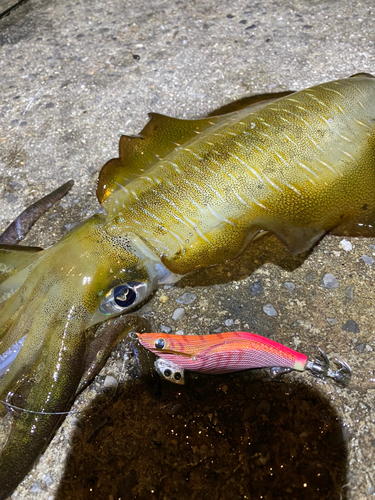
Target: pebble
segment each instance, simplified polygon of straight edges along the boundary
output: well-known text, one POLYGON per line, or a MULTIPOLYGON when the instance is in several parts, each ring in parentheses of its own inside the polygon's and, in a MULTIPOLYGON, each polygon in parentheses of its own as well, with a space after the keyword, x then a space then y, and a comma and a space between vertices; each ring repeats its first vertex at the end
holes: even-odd
POLYGON ((105 378, 104 383, 104 387, 108 388, 112 388, 116 389, 118 386, 118 382, 113 376, 107 375, 105 378))
POLYGON ((39 481, 36 481, 31 487, 29 491, 31 492, 29 493, 41 493, 42 490, 41 485, 39 481))
POLYGON ((165 325, 161 325, 160 330, 162 331, 160 332, 166 333, 167 333, 167 334, 171 332, 171 327, 165 325))
POLYGON ((266 400, 262 400, 258 406, 257 405, 256 410, 258 413, 265 414, 269 414, 271 408, 271 404, 267 401, 266 400))
POLYGON ((272 304, 271 305, 270 303, 263 306, 263 311, 269 316, 273 316, 273 317, 278 315, 277 311, 275 309, 272 304))
POLYGON ((352 246, 351 242, 345 239, 344 239, 340 241, 339 245, 343 250, 347 251, 347 252, 352 250, 353 247, 352 246))
POLYGON ((353 300, 354 296, 354 286, 352 285, 348 287, 347 287, 344 292, 346 298, 350 300, 353 300))
POLYGON ((168 301, 168 297, 165 295, 161 295, 159 299, 160 302, 164 304, 165 303, 168 301))
POLYGON ((330 324, 328 325, 333 326, 337 324, 337 319, 335 318, 326 318, 326 321, 330 324))
POLYGON ((362 255, 361 258, 365 264, 369 265, 371 266, 374 262, 374 258, 371 257, 366 255, 362 255))
POLYGON ((296 288, 295 284, 292 282, 285 282, 284 284, 284 288, 285 287, 287 291, 291 292, 292 291, 296 288))
POLYGON ((323 278, 323 286, 328 289, 332 289, 337 288, 339 287, 339 283, 335 277, 334 276, 334 275, 327 273, 329 274, 325 274, 323 278))
POLYGON ((250 285, 251 295, 254 296, 261 294, 263 292, 263 288, 261 283, 262 282, 258 281, 254 283, 253 283, 250 285))
POLYGON ((363 343, 359 343, 355 345, 355 349, 360 353, 364 353, 365 349, 365 344, 363 343))
POLYGON ((225 325, 228 327, 232 326, 234 322, 233 319, 228 319, 226 320, 225 321, 225 325))
POLYGON ((184 335, 184 330, 179 330, 174 333, 177 335, 184 335))
POLYGON ((315 277, 315 273, 314 272, 310 272, 306 274, 305 278, 307 282, 312 283, 314 281, 315 277))
POLYGON ((44 478, 44 481, 48 488, 49 487, 54 483, 52 482, 54 482, 50 472, 48 472, 44 478))
POLYGON ((178 415, 180 413, 182 408, 183 408, 182 404, 178 403, 176 404, 175 404, 168 410, 167 411, 167 415, 172 416, 178 415))
POLYGON ((178 308, 173 312, 172 319, 175 321, 179 321, 185 316, 185 312, 186 313, 184 308, 178 308))
POLYGON ((349 320, 342 326, 342 330, 345 331, 355 333, 359 333, 360 331, 358 324, 353 320, 349 320))
POLYGON ((254 409, 253 405, 246 407, 243 411, 240 418, 242 422, 244 422, 250 419, 254 414, 254 409))
POLYGON ((176 302, 180 304, 188 305, 192 303, 196 300, 197 296, 193 293, 185 292, 185 293, 176 299, 176 302))

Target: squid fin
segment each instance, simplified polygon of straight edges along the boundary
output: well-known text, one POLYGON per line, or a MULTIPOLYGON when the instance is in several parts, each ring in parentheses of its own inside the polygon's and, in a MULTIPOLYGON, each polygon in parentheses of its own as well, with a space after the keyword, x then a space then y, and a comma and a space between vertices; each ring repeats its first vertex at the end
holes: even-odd
POLYGON ((358 73, 350 76, 350 78, 366 77, 369 78, 375 78, 375 76, 369 73, 363 72, 359 73, 358 73))
POLYGON ((375 213, 373 217, 364 219, 363 218, 358 218, 354 220, 349 220, 339 225, 335 228, 330 231, 333 235, 339 236, 358 237, 375 237, 375 213))
POLYGON ((231 113, 247 108, 257 111, 267 104, 293 93, 291 90, 283 92, 255 95, 241 99, 213 111, 206 118, 195 120, 187 120, 169 117, 158 113, 149 113, 150 120, 137 136, 131 136, 123 135, 120 140, 119 149, 119 158, 109 160, 102 168, 99 176, 96 194, 100 204, 115 190, 120 186, 124 186, 139 175, 143 175, 147 169, 153 166, 161 159, 203 131, 224 120, 231 113))
POLYGON ((101 204, 119 185, 123 186, 138 176, 144 174, 146 170, 154 165, 162 158, 203 131, 219 122, 218 118, 191 120, 178 119, 155 113, 149 113, 150 119, 138 136, 129 136, 123 135, 120 140, 119 149, 119 158, 108 161, 103 167, 99 175, 97 191, 97 198, 101 204))
POLYGON ((310 249, 327 231, 320 229, 305 227, 288 226, 287 224, 274 220, 276 221, 265 221, 259 224, 259 229, 269 231, 275 234, 280 239, 287 249, 292 255, 296 255, 310 249))
POLYGON ((208 114, 207 117, 212 117, 226 114, 241 110, 247 108, 251 108, 251 111, 258 111, 263 107, 279 99, 287 96, 294 93, 294 91, 284 91, 282 92, 270 93, 251 95, 228 104, 216 109, 208 114))
POLYGON ((274 232, 280 239, 284 244, 288 250, 292 255, 296 255, 305 251, 309 250, 316 242, 322 238, 326 232, 326 231, 313 228, 293 228, 289 229, 281 228, 274 232))

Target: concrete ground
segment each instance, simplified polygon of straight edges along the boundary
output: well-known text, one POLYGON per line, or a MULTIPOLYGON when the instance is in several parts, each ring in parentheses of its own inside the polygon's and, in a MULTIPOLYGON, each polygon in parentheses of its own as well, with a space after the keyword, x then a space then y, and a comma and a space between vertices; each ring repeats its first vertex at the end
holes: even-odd
MULTIPOLYGON (((183 442, 173 456, 170 430, 157 439, 168 451, 152 457, 172 478, 168 487, 163 484, 163 473, 132 458, 120 456, 101 434, 121 434, 121 423, 112 416, 97 423, 97 417, 69 416, 38 464, 13 495, 13 499, 94 498, 183 498, 180 472, 191 489, 188 498, 322 498, 359 500, 375 496, 374 315, 375 240, 344 238, 326 236, 308 256, 291 258, 272 237, 258 241, 250 251, 234 262, 187 277, 178 287, 159 290, 141 312, 149 319, 153 328, 190 333, 250 329, 313 356, 318 345, 330 356, 342 356, 353 368, 353 384, 347 389, 295 374, 285 378, 279 392, 296 396, 308 390, 309 398, 302 397, 306 429, 282 434, 284 427, 296 418, 301 405, 277 407, 277 394, 258 389, 261 382, 238 378, 202 380, 191 393, 165 388, 162 403, 148 399, 139 386, 120 382, 129 378, 121 357, 122 347, 112 355, 106 368, 74 407, 80 409, 102 389, 105 374, 120 380, 118 392, 133 407, 117 414, 130 415, 135 427, 142 420, 145 437, 157 414, 162 426, 171 427, 175 408, 169 399, 190 398, 188 403, 179 401, 179 414, 173 425, 206 417, 207 428, 217 429, 208 443, 183 442), (289 487, 280 479, 251 490, 252 477, 271 476, 294 458, 297 449, 312 465, 307 464, 306 480, 298 486, 291 467, 289 487), (236 421, 246 435, 265 421, 273 433, 267 443, 252 435, 258 447, 245 452, 231 434, 228 418, 236 421), (192 406, 205 383, 218 397, 193 412, 192 406), (274 463, 275 449, 286 441, 295 443, 287 456, 274 463), (203 463, 204 467, 189 484, 183 462, 189 448, 190 466, 196 472, 203 463), (186 291, 196 296, 191 303, 176 302, 186 291), (232 413, 221 415, 218 408, 230 399, 232 413), (182 307, 186 312, 178 322, 171 318, 176 309, 182 307), (324 419, 313 428, 308 419, 318 414, 324 419), (257 412, 244 400, 259 397, 257 412), (343 445, 346 450, 329 457, 326 453, 343 445), (215 461, 206 451, 217 443, 215 461), (85 466, 88 453, 95 463, 85 466), (221 489, 211 489, 226 477, 221 489), (241 474, 231 461, 235 455, 241 474), (323 280, 330 273, 336 281, 323 280), (212 483, 205 479, 215 472, 212 483), (309 445, 301 443, 309 435, 309 445), (331 424, 329 437, 324 433, 331 424), (317 478, 324 477, 325 487, 317 478)), ((74 179, 77 184, 62 202, 34 228, 26 243, 47 246, 61 237, 72 224, 99 210, 95 195, 97 174, 104 162, 117 155, 119 135, 137 133, 146 123, 149 110, 186 119, 201 116, 219 106, 249 94, 300 88, 361 72, 375 73, 374 6, 372 0, 325 0, 195 1, 31 0, 0 21, 0 158, 1 180, 0 231, 29 204, 67 180, 74 179)), ((142 430, 137 428, 140 441, 127 437, 121 447, 135 450, 142 440, 142 430)))

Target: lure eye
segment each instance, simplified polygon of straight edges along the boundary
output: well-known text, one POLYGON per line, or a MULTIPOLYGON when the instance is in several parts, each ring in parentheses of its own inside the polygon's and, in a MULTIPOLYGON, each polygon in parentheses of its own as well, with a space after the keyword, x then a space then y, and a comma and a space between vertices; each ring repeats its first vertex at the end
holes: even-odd
POLYGON ((172 374, 171 370, 167 369, 164 371, 164 376, 167 378, 169 378, 172 374))
POLYGON ((180 372, 176 372, 174 375, 175 380, 179 381, 181 379, 181 375, 182 376, 180 372))
POLYGON ((155 341, 155 348, 158 349, 163 349, 165 346, 165 340, 162 338, 160 338, 155 341))
POLYGON ((129 283, 118 285, 108 292, 99 305, 99 311, 103 314, 107 315, 118 314, 142 301, 147 295, 148 283, 140 282, 129 282, 129 283))

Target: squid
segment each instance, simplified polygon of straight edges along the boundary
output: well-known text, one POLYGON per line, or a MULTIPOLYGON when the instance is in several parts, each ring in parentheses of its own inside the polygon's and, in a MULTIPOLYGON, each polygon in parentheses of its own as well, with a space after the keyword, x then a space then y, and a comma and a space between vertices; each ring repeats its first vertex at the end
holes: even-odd
POLYGON ((99 174, 97 197, 104 211, 82 222, 56 244, 47 249, 1 245, 0 250, 0 355, 6 353, 23 338, 24 344, 0 381, 0 396, 4 412, 12 413, 12 428, 0 455, 0 500, 7 498, 24 477, 47 445, 78 392, 88 384, 117 340, 130 330, 141 331, 132 312, 150 297, 161 283, 173 283, 193 270, 219 264, 240 255, 253 240, 266 232, 273 232, 293 255, 308 250, 328 232, 343 235, 374 236, 375 206, 375 79, 369 74, 358 74, 353 77, 326 83, 300 91, 250 96, 218 109, 202 119, 183 120, 152 113, 148 122, 138 136, 121 136, 118 157, 106 163, 99 174))

